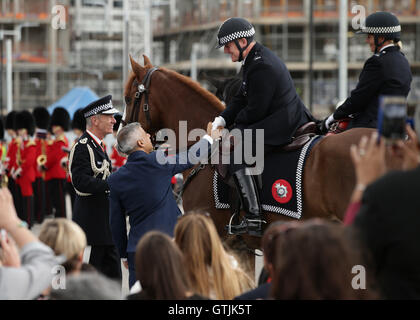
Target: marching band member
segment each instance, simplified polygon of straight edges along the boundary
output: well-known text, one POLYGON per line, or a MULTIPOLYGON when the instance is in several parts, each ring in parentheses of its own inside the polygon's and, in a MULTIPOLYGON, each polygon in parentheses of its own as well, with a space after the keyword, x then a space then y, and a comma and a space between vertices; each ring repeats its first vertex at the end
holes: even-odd
POLYGON ((66 175, 66 170, 68 158, 66 150, 69 146, 68 140, 65 135, 65 131, 69 130, 70 117, 67 111, 61 107, 56 107, 53 112, 50 123, 51 131, 54 135, 55 139, 49 143, 47 150, 47 160, 44 168, 46 171, 46 179, 48 186, 48 190, 51 197, 51 206, 55 209, 54 213, 55 217, 62 217, 66 218, 65 191, 66 175))
POLYGON ((47 149, 48 143, 47 138, 50 119, 50 115, 45 107, 36 107, 32 113, 34 117, 36 129, 35 130, 35 136, 34 140, 36 145, 36 156, 37 160, 36 171, 36 178, 33 186, 34 192, 34 213, 36 221, 41 224, 44 219, 46 211, 46 205, 45 201, 46 194, 45 171, 40 169, 47 162, 47 149))
POLYGON ((29 111, 25 110, 16 114, 15 125, 19 140, 16 158, 16 164, 17 168, 13 172, 13 177, 20 188, 22 202, 22 207, 20 212, 18 212, 20 219, 27 222, 29 228, 31 228, 34 222, 33 219, 33 189, 32 185, 35 180, 36 175, 35 171, 36 165, 36 145, 34 141, 31 137, 34 133, 35 129, 35 122, 32 115, 29 111))

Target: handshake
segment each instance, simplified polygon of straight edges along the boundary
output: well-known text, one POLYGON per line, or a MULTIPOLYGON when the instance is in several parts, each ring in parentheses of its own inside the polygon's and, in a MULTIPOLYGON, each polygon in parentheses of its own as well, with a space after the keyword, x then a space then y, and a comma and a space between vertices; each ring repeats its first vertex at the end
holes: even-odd
POLYGON ((212 139, 216 140, 216 141, 221 139, 222 135, 222 130, 224 127, 226 123, 222 116, 217 116, 213 122, 209 122, 207 126, 207 133, 212 139))

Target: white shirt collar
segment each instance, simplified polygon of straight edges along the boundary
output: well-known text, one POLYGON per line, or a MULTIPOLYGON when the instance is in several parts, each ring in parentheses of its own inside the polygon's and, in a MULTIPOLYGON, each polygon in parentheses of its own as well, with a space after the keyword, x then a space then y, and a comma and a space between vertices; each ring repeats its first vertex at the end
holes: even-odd
POLYGON ((101 140, 90 131, 91 130, 86 129, 86 131, 87 131, 90 136, 91 134, 91 136, 95 141, 98 145, 101 145, 101 140))
POLYGON ((389 47, 394 46, 394 44, 390 44, 386 46, 385 46, 382 48, 381 48, 379 52, 380 52, 389 47))

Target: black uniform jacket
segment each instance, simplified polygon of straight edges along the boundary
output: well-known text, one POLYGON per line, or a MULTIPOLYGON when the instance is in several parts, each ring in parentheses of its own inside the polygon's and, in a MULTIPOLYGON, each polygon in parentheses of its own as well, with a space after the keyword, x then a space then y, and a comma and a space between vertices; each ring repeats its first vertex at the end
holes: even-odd
POLYGON ((89 146, 93 152, 94 158, 94 163, 97 168, 101 168, 104 161, 109 162, 109 172, 112 172, 111 162, 108 156, 89 134, 85 132, 73 147, 70 156, 70 168, 72 183, 76 191, 76 195, 73 212, 73 220, 80 225, 86 234, 88 245, 112 245, 113 243, 109 223, 109 189, 107 181, 102 179, 104 173, 99 173, 95 178, 88 147, 89 146))
POLYGON ((339 120, 345 118, 352 114, 354 115, 354 119, 349 123, 349 129, 353 127, 366 127, 377 128, 377 119, 379 100, 379 95, 395 95, 407 97, 410 90, 410 85, 412 80, 412 76, 409 64, 403 53, 401 53, 398 46, 384 48, 380 53, 374 55, 367 60, 359 77, 359 81, 356 87, 351 93, 350 97, 334 112, 334 119, 339 120))
POLYGON ((268 145, 273 145, 277 146, 289 143, 297 129, 310 120, 309 112, 304 105, 297 94, 292 79, 288 70, 284 63, 271 51, 260 44, 256 43, 247 56, 243 68, 243 82, 238 92, 221 115, 225 119, 227 128, 234 123, 235 127, 254 129, 264 129, 264 143, 268 145))

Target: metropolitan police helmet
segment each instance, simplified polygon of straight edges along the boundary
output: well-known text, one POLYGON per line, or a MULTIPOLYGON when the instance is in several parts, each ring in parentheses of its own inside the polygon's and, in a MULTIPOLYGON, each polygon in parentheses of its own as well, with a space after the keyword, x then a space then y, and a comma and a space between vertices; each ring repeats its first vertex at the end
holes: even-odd
POLYGON ((379 36, 383 36, 387 40, 393 40, 397 43, 400 39, 401 33, 401 26, 399 21, 397 17, 393 14, 389 12, 375 12, 367 17, 365 22, 365 26, 362 27, 361 33, 371 34, 379 36))
POLYGON ((246 20, 246 19, 235 17, 234 18, 230 18, 223 22, 218 31, 217 38, 217 42, 216 49, 220 48, 232 41, 238 39, 244 38, 248 39, 248 43, 254 38, 255 30, 251 23, 246 20))
POLYGON ((50 127, 56 126, 60 126, 63 130, 63 131, 67 131, 69 130, 70 120, 70 116, 66 109, 62 107, 56 107, 53 112, 52 117, 51 115, 50 127))
POLYGON ((28 133, 28 135, 32 136, 34 134, 35 130, 35 121, 33 116, 32 113, 26 110, 24 110, 17 113, 15 119, 15 129, 16 131, 20 129, 26 129, 28 133))
POLYGON ((32 115, 34 116, 36 128, 43 129, 47 130, 49 125, 50 119, 50 115, 48 111, 45 107, 39 106, 33 110, 32 115))

